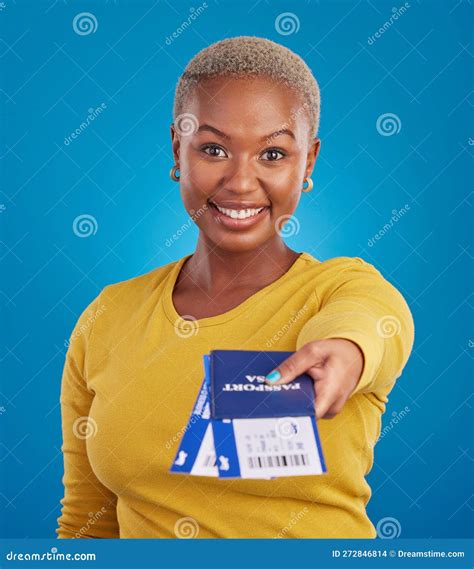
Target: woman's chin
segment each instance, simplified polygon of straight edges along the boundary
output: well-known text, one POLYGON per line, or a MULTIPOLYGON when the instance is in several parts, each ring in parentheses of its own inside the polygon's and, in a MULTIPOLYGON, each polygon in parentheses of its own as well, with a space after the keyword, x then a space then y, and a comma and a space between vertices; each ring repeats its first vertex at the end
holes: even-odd
POLYGON ((218 249, 232 253, 246 252, 254 250, 261 246, 272 237, 269 235, 262 235, 261 232, 243 233, 232 233, 219 231, 219 232, 212 231, 206 234, 208 240, 215 245, 218 249))

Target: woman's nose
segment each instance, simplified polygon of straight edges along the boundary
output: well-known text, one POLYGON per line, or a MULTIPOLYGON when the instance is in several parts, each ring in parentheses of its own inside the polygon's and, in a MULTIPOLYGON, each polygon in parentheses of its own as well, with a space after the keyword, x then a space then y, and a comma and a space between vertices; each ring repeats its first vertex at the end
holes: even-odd
POLYGON ((255 166, 250 159, 240 158, 233 161, 233 164, 229 164, 229 168, 224 185, 228 191, 236 193, 245 193, 250 192, 259 188, 259 184, 255 166))

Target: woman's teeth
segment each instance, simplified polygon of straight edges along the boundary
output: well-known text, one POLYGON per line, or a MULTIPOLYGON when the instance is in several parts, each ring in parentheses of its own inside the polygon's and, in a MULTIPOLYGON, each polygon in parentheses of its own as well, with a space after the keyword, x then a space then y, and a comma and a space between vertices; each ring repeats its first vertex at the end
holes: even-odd
POLYGON ((214 204, 219 211, 225 215, 234 219, 245 219, 256 215, 261 212, 264 208, 263 207, 256 209, 249 209, 239 210, 223 208, 215 204, 214 204))

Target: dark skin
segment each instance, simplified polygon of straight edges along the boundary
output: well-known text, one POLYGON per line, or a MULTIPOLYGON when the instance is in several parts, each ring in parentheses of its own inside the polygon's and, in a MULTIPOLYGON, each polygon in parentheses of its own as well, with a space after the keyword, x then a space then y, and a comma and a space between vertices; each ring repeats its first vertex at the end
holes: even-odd
MULTIPOLYGON (((196 251, 184 265, 178 277, 173 294, 173 303, 178 313, 200 319, 221 314, 233 308, 286 273, 300 255, 285 244, 280 234, 282 216, 291 216, 299 203, 304 179, 312 175, 320 147, 320 139, 310 137, 311 129, 303 101, 294 90, 265 78, 239 78, 219 77, 201 82, 187 102, 184 112, 192 114, 196 126, 191 134, 184 134, 172 124, 171 131, 174 160, 180 171, 180 191, 185 206, 200 229, 196 251), (248 227, 228 227, 216 214, 214 203, 225 205, 232 203, 265 207, 265 216, 248 227)), ((317 391, 316 417, 330 418, 339 412, 357 384, 363 368, 363 355, 357 345, 348 340, 336 338, 309 342, 278 367, 281 376, 277 383, 288 383, 304 372, 314 378, 317 391)))

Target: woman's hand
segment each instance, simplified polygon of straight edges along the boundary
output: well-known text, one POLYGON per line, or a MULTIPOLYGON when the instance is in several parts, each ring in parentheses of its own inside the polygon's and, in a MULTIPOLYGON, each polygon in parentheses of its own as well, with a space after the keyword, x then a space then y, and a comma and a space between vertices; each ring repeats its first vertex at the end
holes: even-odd
POLYGON ((267 383, 271 385, 287 384, 303 373, 307 374, 314 379, 316 398, 316 418, 332 418, 341 411, 345 403, 358 384, 364 365, 364 355, 358 346, 350 340, 335 338, 309 342, 302 347, 266 376, 267 383))

